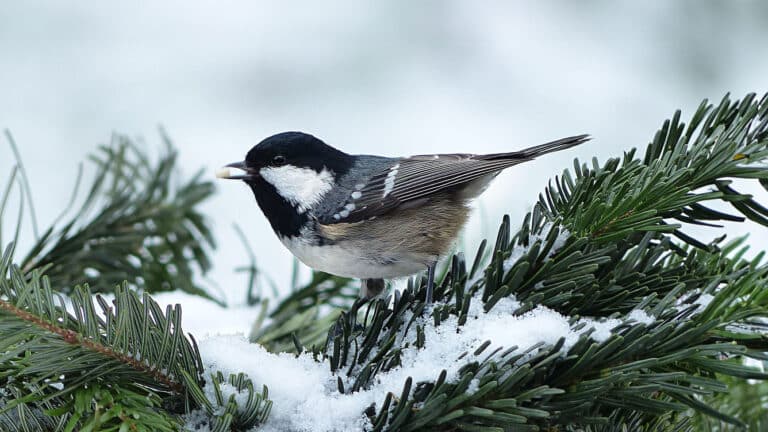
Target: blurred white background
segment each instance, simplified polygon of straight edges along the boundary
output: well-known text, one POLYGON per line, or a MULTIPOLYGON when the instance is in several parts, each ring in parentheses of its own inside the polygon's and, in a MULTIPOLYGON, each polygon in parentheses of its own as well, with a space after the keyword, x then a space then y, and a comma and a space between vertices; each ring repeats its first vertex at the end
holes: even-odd
MULTIPOLYGON (((512 150, 569 135, 590 132, 593 142, 504 172, 481 199, 463 241, 471 257, 481 237, 494 236, 501 216, 508 212, 516 224, 533 203, 549 178, 570 166, 573 158, 610 157, 634 146, 644 146, 661 123, 680 107, 688 119, 701 99, 768 91, 768 3, 757 1, 562 1, 520 2, 404 1, 315 2, 177 1, 153 2, 85 2, 5 1, 0 8, 0 126, 13 132, 29 174, 41 225, 48 225, 67 202, 79 162, 100 143, 107 143, 113 131, 144 138, 152 151, 161 148, 157 127, 163 125, 178 147, 186 175, 204 167, 209 173, 222 164, 238 160, 263 137, 285 130, 303 130, 349 152, 394 155, 442 152, 496 152, 512 150)), ((257 254, 258 263, 281 287, 288 287, 292 258, 272 233, 245 185, 220 181, 216 197, 205 206, 219 240, 214 270, 208 277, 225 291, 230 304, 243 303, 246 277, 233 271, 248 260, 231 224, 241 224, 257 254)), ((5 141, 0 146, 0 180, 4 183, 14 161, 5 141)), ((752 230, 752 241, 762 247, 768 239, 764 228, 746 225, 730 228, 734 234, 752 230)), ((5 238, 13 231, 13 216, 6 215, 5 238)))

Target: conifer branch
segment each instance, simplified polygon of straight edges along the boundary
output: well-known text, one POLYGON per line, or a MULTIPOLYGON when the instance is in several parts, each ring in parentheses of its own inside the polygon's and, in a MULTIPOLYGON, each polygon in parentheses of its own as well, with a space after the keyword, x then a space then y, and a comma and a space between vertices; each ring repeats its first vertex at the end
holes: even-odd
MULTIPOLYGON (((201 180, 201 171, 186 181, 178 178, 177 155, 168 138, 164 136, 165 153, 154 163, 125 136, 115 136, 110 146, 103 146, 89 159, 97 171, 84 200, 73 217, 62 224, 56 223, 45 231, 22 260, 20 267, 26 273, 36 268, 43 270, 55 286, 67 293, 77 284, 88 284, 94 292, 111 292, 125 281, 133 288, 148 292, 168 291, 177 289, 218 301, 195 281, 195 272, 206 273, 210 267, 209 251, 216 246, 208 222, 198 209, 200 203, 212 195, 214 188, 212 182, 201 180)), ((80 190, 80 176, 74 190, 80 190)), ((69 209, 77 197, 75 192, 69 209)))
MULTIPOLYGON (((160 394, 170 415, 179 414, 196 405, 188 396, 190 381, 182 381, 181 372, 197 378, 193 385, 202 386, 202 363, 194 343, 180 334, 180 308, 168 308, 164 313, 146 293, 142 301, 135 293, 122 288, 117 290, 115 300, 111 306, 101 297, 96 298, 100 309, 99 313, 87 288, 76 288, 68 311, 65 299, 51 288, 49 280, 36 270, 24 275, 19 268, 11 265, 13 247, 9 246, 0 261, 0 275, 8 275, 0 280, 0 383, 17 397, 0 403, 2 412, 13 409, 34 412, 49 402, 60 408, 82 399, 83 392, 89 392, 100 386, 108 386, 118 393, 108 398, 121 401, 113 406, 119 411, 130 405, 135 409, 142 409, 125 398, 132 392, 159 400, 160 394)), ((156 418, 153 406, 142 405, 145 419, 156 418)), ((89 419, 78 419, 73 424, 70 411, 66 410, 58 414, 72 425, 89 419)))
MULTIPOLYGON (((20 320, 33 324, 43 330, 57 335, 65 342, 105 356, 124 364, 134 369, 138 373, 151 376, 153 380, 170 390, 179 394, 183 392, 184 388, 180 383, 175 381, 161 371, 139 361, 127 354, 116 352, 113 348, 109 347, 90 339, 86 339, 79 333, 69 329, 64 328, 48 322, 37 316, 24 310, 20 309, 5 301, 0 299, 0 308, 13 315, 20 320)), ((90 295, 87 291, 83 294, 90 295)), ((28 333, 30 329, 25 329, 28 333)))

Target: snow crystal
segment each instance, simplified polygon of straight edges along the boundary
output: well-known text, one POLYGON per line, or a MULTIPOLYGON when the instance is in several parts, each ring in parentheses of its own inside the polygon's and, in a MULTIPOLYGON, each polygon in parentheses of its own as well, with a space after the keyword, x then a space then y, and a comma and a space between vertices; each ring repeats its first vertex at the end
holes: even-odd
POLYGON ((634 309, 628 314, 625 319, 611 318, 600 321, 596 321, 590 318, 582 318, 577 322, 585 324, 585 330, 593 327, 594 331, 590 334, 590 338, 599 343, 605 342, 609 339, 613 332, 612 330, 627 320, 632 320, 643 324, 648 325, 654 322, 655 318, 651 316, 641 309, 634 309))
POLYGON ((693 313, 696 314, 703 312, 715 297, 713 295, 706 293, 701 293, 702 290, 696 289, 680 297, 676 301, 675 306, 679 310, 695 305, 697 306, 693 313), (690 301, 693 297, 697 297, 694 301, 690 301))
POLYGON ((475 378, 470 381, 470 382, 465 392, 466 394, 471 395, 475 393, 479 390, 480 384, 480 380, 479 378, 475 378))
POLYGON ((693 304, 694 304, 698 305, 697 312, 700 312, 706 309, 709 304, 711 303, 714 298, 714 296, 710 294, 704 293, 699 296, 693 304))
POLYGON ((655 318, 644 311, 640 309, 634 309, 628 314, 627 318, 644 324, 648 325, 652 324, 655 320, 655 318))
POLYGON ((585 323, 585 330, 592 328, 594 330, 590 336, 595 342, 602 343, 609 339, 611 335, 611 330, 621 324, 621 321, 617 319, 609 319, 602 321, 596 321, 587 318, 579 320, 579 323, 585 323))

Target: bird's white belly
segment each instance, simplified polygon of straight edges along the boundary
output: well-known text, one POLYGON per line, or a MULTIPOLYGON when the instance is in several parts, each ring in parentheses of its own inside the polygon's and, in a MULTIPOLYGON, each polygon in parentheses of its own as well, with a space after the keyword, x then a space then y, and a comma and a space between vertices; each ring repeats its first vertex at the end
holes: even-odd
POLYGON ((297 237, 279 237, 283 244, 301 261, 308 266, 314 269, 339 276, 366 279, 373 279, 377 278, 390 279, 412 275, 426 268, 416 260, 404 258, 385 264, 376 261, 375 257, 367 257, 339 245, 332 245, 316 246, 304 241, 297 237))

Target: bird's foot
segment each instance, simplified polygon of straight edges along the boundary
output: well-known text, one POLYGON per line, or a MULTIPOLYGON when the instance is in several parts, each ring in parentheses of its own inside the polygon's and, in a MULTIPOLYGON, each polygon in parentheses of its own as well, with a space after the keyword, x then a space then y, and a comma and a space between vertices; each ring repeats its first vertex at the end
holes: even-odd
POLYGON ((361 281, 360 298, 371 299, 378 296, 383 292, 385 287, 385 283, 383 279, 362 279, 361 281))
POLYGON ((434 284, 435 272, 436 262, 429 265, 427 269, 427 280, 425 302, 426 304, 430 304, 433 302, 434 284))

